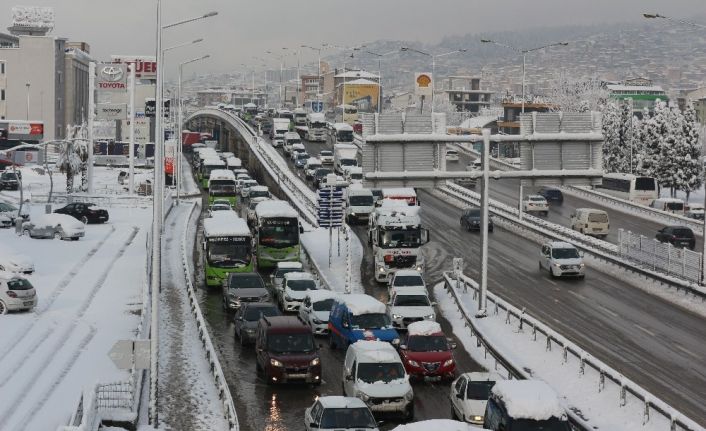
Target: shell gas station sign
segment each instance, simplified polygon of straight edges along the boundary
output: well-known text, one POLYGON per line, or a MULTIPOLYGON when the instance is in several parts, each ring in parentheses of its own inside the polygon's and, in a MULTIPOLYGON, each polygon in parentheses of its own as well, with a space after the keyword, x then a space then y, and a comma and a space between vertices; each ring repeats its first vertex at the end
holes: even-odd
POLYGON ((428 73, 415 73, 415 95, 420 96, 431 96, 432 94, 433 78, 432 74, 428 73))

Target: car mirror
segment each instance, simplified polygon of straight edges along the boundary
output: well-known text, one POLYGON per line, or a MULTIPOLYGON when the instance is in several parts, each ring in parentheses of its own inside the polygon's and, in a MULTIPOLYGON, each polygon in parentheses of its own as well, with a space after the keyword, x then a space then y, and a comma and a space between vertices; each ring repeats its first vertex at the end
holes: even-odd
POLYGON ((430 303, 432 307, 433 307, 437 306, 437 302, 432 302, 430 303))
POLYGON ((304 233, 304 229, 303 226, 300 225, 299 228, 299 233, 302 234, 304 233))
POLYGON ((378 428, 379 427, 380 427, 384 425, 385 423, 385 421, 377 421, 378 428))
POLYGON ((463 393, 461 392, 457 392, 456 395, 457 398, 463 400, 463 393))
POLYGON ((402 350, 407 350, 407 345, 405 344, 401 344, 400 346, 399 344, 399 349, 402 350))
POLYGON ((256 350, 260 353, 263 353, 264 351, 264 349, 263 348, 259 348, 256 350))
POLYGON ((582 257, 583 259, 584 255, 584 252, 580 252, 579 254, 581 258, 582 257))
POLYGON ((310 422, 310 427, 313 428, 318 428, 319 426, 317 422, 312 422, 314 421, 310 422))
POLYGON ((353 381, 353 377, 352 374, 348 374, 345 376, 345 380, 348 381, 353 381))
POLYGON ((349 328, 349 326, 348 322, 342 322, 342 327, 345 328, 349 328))

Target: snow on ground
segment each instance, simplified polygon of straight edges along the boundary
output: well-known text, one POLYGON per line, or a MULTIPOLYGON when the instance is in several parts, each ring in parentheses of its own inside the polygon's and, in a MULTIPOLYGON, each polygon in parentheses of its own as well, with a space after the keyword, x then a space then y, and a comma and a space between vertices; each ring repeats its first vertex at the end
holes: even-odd
MULTIPOLYGON (((507 325, 505 312, 495 315, 491 310, 485 318, 480 319, 473 317, 478 307, 473 295, 473 290, 469 288, 466 294, 462 288, 456 291, 474 324, 486 338, 492 340, 493 347, 516 368, 531 370, 535 378, 545 381, 559 394, 563 404, 579 410, 584 417, 589 419, 589 424, 599 430, 644 431, 669 429, 669 423, 660 415, 651 415, 649 423, 642 425, 643 404, 628 394, 627 406, 619 407, 619 387, 612 384, 606 378, 606 385, 602 392, 597 391, 599 375, 592 367, 586 367, 584 376, 579 374, 579 361, 570 354, 564 363, 562 351, 558 346, 550 352, 546 352, 546 339, 541 333, 537 333, 536 341, 533 341, 531 328, 519 329, 516 323, 507 325)), ((451 324, 454 332, 474 359, 489 370, 496 369, 494 360, 490 355, 486 355, 482 347, 478 347, 454 301, 446 291, 443 282, 434 286, 435 297, 441 312, 451 324)))
MULTIPOLYGON (((0 430, 49 430, 65 423, 74 408, 82 390, 96 383, 126 380, 129 373, 117 370, 106 354, 117 340, 134 338, 140 317, 144 271, 146 235, 151 217, 151 210, 132 208, 109 208, 111 219, 107 224, 86 226, 86 236, 78 241, 43 240, 17 236, 12 228, 0 232, 0 241, 7 247, 34 260, 36 272, 28 278, 37 290, 39 304, 33 312, 16 313, 0 316, 0 325, 3 335, 0 339, 0 430)), ((43 213, 43 207, 32 206, 30 212, 33 216, 43 213)))
MULTIPOLYGON (((185 219, 191 213, 191 205, 180 205, 173 208, 166 221, 162 260, 163 268, 160 298, 160 346, 158 404, 161 426, 167 430, 197 429, 224 430, 228 429, 223 409, 198 333, 196 321, 191 311, 182 264, 181 246, 185 219)), ((191 257, 195 235, 195 223, 189 223, 190 229, 187 236, 189 242, 186 246, 187 254, 191 257)))
POLYGON ((347 247, 350 247, 351 258, 350 267, 350 293, 364 293, 361 278, 360 268, 362 264, 363 254, 363 247, 357 236, 349 228, 349 241, 345 241, 343 228, 340 237, 340 257, 338 253, 339 245, 339 236, 334 228, 331 245, 331 266, 329 266, 329 228, 317 228, 305 232, 301 237, 303 245, 322 277, 331 290, 342 293, 346 293, 347 263, 347 247))

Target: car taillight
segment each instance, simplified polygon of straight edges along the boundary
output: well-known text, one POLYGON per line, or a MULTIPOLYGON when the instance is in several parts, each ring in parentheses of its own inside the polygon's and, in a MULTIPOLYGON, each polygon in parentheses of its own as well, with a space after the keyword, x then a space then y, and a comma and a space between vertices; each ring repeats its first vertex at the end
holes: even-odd
POLYGON ((8 297, 13 298, 17 298, 17 296, 16 292, 9 290, 7 292, 8 297))
POLYGON ((672 235, 671 238, 672 240, 676 240, 677 239, 676 235, 672 235))
POLYGON ((394 258, 394 256, 392 255, 385 255, 384 257, 384 261, 388 263, 391 262, 393 262, 394 258))

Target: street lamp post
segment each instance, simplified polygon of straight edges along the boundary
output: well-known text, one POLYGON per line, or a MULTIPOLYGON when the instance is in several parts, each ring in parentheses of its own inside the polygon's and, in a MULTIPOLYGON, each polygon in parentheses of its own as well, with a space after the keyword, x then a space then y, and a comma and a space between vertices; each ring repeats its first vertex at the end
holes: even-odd
POLYGON ((401 47, 400 50, 403 51, 410 51, 425 55, 432 59, 432 92, 431 109, 432 115, 434 112, 435 88, 436 79, 435 70, 435 62, 436 58, 450 55, 458 53, 463 53, 467 51, 467 49, 461 49, 441 54, 431 54, 423 51, 408 47, 401 47))
POLYGON ((379 86, 378 103, 378 114, 380 114, 382 109, 382 76, 381 63, 382 57, 398 52, 399 51, 395 50, 382 54, 370 51, 364 51, 367 53, 376 56, 378 59, 378 81, 379 86))
POLYGON ((321 79, 321 52, 323 48, 317 48, 307 45, 301 45, 301 48, 308 48, 317 51, 318 56, 317 67, 317 101, 321 95, 320 81, 321 79))
POLYGON ((31 84, 28 82, 24 85, 26 85, 26 119, 28 122, 29 118, 29 114, 30 98, 30 88, 31 84))
POLYGON ((488 39, 481 39, 481 43, 489 43, 497 45, 506 48, 510 49, 522 55, 522 90, 521 109, 521 113, 525 113, 525 78, 526 60, 526 56, 528 53, 544 49, 549 47, 560 46, 567 46, 569 42, 558 42, 545 45, 533 48, 527 49, 521 49, 511 45, 500 43, 496 41, 488 39))

